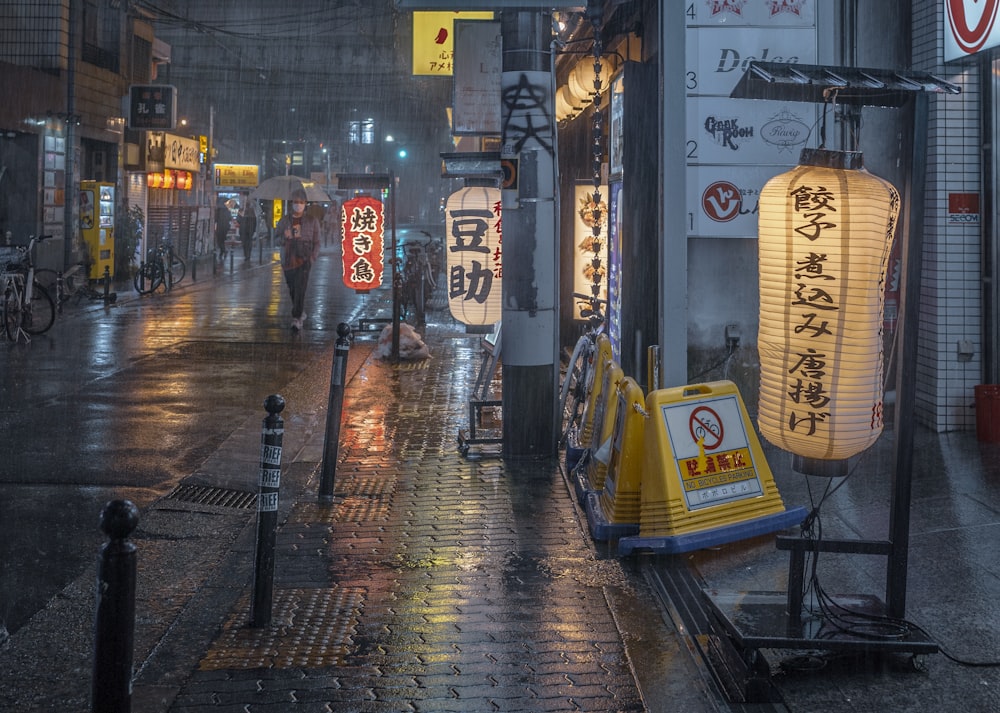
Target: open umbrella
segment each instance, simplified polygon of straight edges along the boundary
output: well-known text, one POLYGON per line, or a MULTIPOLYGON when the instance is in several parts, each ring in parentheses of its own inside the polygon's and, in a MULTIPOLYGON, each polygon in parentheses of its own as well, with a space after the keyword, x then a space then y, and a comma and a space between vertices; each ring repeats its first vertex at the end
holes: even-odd
POLYGON ((249 197, 260 200, 290 200, 294 190, 300 188, 304 189, 308 201, 315 202, 331 202, 330 196, 314 182, 303 179, 297 176, 283 175, 266 179, 256 187, 249 197))

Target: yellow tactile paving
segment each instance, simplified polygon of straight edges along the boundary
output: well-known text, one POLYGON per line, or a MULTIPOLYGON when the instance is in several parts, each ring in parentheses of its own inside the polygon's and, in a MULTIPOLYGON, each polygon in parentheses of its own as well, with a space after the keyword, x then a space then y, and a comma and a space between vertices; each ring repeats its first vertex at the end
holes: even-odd
POLYGON ((199 664, 200 670, 269 668, 320 667, 342 665, 345 657, 353 648, 352 636, 357 625, 357 615, 363 605, 364 593, 363 589, 334 587, 313 589, 283 589, 274 591, 271 625, 260 628, 248 627, 249 596, 242 597, 237 605, 237 610, 229 615, 221 632, 199 664))

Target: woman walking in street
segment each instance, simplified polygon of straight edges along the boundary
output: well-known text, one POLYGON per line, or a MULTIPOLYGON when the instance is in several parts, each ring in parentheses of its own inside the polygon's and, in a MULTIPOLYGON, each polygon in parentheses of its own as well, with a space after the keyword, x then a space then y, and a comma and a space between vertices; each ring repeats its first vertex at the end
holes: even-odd
POLYGON ((256 231, 257 221, 255 207, 249 196, 245 195, 243 199, 238 217, 239 234, 245 261, 249 261, 251 259, 254 236, 256 231))
POLYGON ((282 242, 282 266, 286 282, 292 302, 292 330, 300 330, 307 316, 304 310, 304 298, 307 287, 312 264, 318 256, 321 243, 321 226, 317 219, 306 214, 306 194, 303 188, 298 188, 293 191, 291 198, 291 213, 282 217, 275 229, 282 242))

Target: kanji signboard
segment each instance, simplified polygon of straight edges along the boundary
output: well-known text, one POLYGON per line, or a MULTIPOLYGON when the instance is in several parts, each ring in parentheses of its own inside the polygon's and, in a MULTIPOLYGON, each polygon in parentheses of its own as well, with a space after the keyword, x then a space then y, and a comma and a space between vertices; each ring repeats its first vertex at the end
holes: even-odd
POLYGON ((343 268, 343 282, 347 287, 360 291, 366 291, 381 286, 384 269, 384 207, 382 202, 370 196, 360 196, 344 202, 341 215, 343 268))
POLYGON ((129 89, 129 103, 128 128, 132 129, 161 131, 174 129, 176 122, 176 88, 170 85, 132 85, 129 89))

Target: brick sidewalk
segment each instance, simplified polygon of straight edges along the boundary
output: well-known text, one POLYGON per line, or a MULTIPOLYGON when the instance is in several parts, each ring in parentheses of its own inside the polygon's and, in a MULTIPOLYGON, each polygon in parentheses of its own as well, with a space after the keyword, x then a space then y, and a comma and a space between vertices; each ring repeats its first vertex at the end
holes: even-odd
POLYGON ((509 465, 496 458, 466 459, 458 453, 456 436, 466 414, 466 395, 478 368, 477 340, 447 333, 432 327, 430 361, 394 365, 370 358, 346 390, 335 504, 326 508, 314 502, 316 472, 278 531, 272 625, 261 629, 248 628, 249 594, 245 592, 169 710, 177 713, 206 710, 257 711, 640 711, 645 709, 606 594, 608 587, 629 594, 633 585, 617 560, 600 560, 592 549, 556 461, 509 465))

